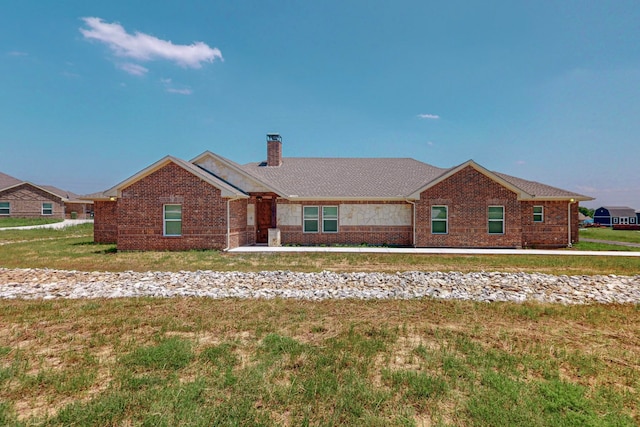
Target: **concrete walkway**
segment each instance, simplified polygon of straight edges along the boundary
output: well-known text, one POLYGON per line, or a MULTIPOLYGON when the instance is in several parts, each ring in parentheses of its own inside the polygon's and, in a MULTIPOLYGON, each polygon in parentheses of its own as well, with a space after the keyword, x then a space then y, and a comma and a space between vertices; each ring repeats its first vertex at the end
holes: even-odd
POLYGON ((8 227, 1 227, 0 230, 24 230, 28 229, 49 228, 58 229, 90 222, 93 222, 93 220, 74 219, 65 219, 64 221, 55 223, 38 225, 30 226, 8 227))
POLYGON ((620 251, 588 251, 566 250, 559 249, 555 250, 520 249, 483 249, 461 248, 400 248, 378 247, 333 247, 299 246, 272 247, 264 246, 245 246, 231 249, 227 252, 234 253, 306 253, 315 252, 322 253, 371 253, 394 254, 429 254, 452 255, 536 255, 559 256, 606 256, 629 257, 640 257, 640 252, 620 251))

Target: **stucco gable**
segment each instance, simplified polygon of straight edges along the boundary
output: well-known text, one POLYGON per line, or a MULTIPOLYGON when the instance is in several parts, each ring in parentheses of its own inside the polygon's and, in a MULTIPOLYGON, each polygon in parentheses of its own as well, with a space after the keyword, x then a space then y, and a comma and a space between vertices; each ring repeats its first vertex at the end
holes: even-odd
POLYGON ((249 198, 246 193, 220 178, 214 174, 203 169, 193 164, 171 156, 167 156, 125 180, 103 193, 104 197, 115 198, 120 197, 122 190, 136 182, 144 178, 170 163, 173 163, 191 173, 211 185, 221 190, 222 197, 229 198, 249 198))
POLYGON ((194 164, 212 173, 246 192, 274 192, 280 195, 285 195, 278 189, 268 184, 244 170, 241 166, 230 160, 209 151, 206 151, 201 154, 190 161, 190 163, 194 164))

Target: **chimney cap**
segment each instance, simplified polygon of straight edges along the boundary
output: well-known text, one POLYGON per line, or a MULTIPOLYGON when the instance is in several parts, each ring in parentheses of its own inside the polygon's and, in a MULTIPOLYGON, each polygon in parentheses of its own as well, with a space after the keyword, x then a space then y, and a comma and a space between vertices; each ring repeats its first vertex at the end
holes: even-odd
POLYGON ((267 141, 277 141, 282 142, 282 138, 279 133, 267 133, 267 141))

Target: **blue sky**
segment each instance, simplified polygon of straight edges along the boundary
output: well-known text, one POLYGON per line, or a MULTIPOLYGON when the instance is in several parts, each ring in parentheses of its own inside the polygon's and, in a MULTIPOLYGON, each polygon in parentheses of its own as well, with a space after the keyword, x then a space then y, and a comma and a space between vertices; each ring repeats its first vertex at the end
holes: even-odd
POLYGON ((640 1, 592 1, 282 1, 62 1, 5 0, 0 21, 0 171, 35 183, 55 185, 81 194, 107 189, 168 154, 188 160, 208 149, 240 163, 264 160, 266 153, 265 133, 280 132, 285 157, 411 157, 441 167, 452 167, 472 158, 486 168, 597 197, 584 206, 627 205, 640 210, 640 1))

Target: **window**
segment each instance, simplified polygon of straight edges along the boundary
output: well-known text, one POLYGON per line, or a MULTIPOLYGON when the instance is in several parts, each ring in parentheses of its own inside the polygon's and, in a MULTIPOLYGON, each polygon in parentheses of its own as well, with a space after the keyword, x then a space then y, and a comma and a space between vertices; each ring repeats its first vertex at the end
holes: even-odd
POLYGON ((316 206, 303 206, 303 232, 308 233, 317 233, 319 230, 319 208, 316 206))
POLYGON ((322 206, 323 232, 326 233, 338 233, 338 206, 322 206))
POLYGON ((317 233, 321 231, 324 233, 338 233, 338 206, 322 206, 321 208, 317 206, 303 206, 303 233, 317 233), (320 231, 320 222, 322 219, 322 228, 320 231))
POLYGON ((533 221, 536 222, 543 222, 544 220, 543 210, 543 206, 534 206, 533 209, 533 221))
POLYGON ((53 215, 53 204, 51 203, 42 203, 42 215, 53 215))
POLYGON ((617 217, 613 217, 613 224, 618 224, 619 222, 619 218, 617 217))
POLYGON ((182 209, 181 205, 164 205, 164 236, 182 236, 182 209))
POLYGON ((10 202, 0 202, 0 215, 10 215, 10 202))
POLYGON ((630 217, 629 219, 629 223, 632 224, 636 224, 636 219, 638 218, 634 217, 630 217))
POLYGON ((431 211, 431 230, 432 234, 448 234, 448 206, 432 206, 431 211))
POLYGON ((488 211, 488 230, 489 234, 504 234, 504 206, 489 206, 488 211))

